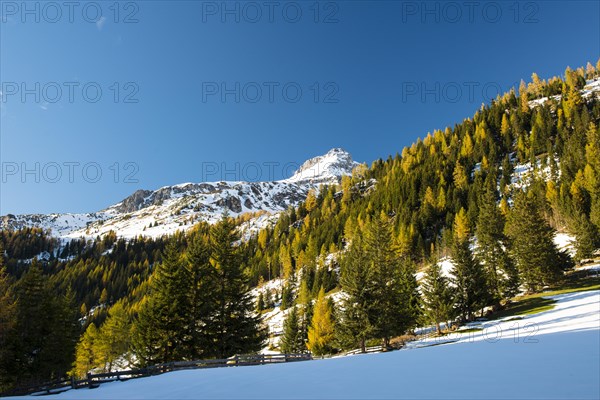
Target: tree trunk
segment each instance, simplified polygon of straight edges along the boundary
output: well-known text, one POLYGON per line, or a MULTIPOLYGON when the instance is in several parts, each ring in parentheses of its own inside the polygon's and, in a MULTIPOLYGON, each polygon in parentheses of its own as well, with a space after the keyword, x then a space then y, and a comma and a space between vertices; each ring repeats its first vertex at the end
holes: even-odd
POLYGON ((361 339, 360 343, 361 353, 365 353, 366 352, 365 339, 361 339))

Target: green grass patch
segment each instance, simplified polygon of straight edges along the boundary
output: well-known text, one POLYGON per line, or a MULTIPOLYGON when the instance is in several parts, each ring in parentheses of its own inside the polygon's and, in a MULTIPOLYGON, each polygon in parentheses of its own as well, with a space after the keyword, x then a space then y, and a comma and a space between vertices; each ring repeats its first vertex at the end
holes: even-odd
POLYGON ((492 315, 490 319, 497 319, 512 316, 518 316, 529 315, 551 310, 554 308, 555 300, 546 298, 547 297, 571 293, 596 290, 600 290, 600 278, 586 278, 584 279, 568 279, 558 286, 547 291, 514 298, 512 303, 508 305, 502 310, 498 311, 492 315))
POLYGON ((524 296, 521 298, 525 299, 532 298, 558 295, 579 292, 596 290, 600 290, 600 278, 586 278, 572 281, 569 280, 562 285, 556 288, 551 289, 547 291, 542 292, 524 296))
POLYGON ((506 308, 495 313, 494 314, 491 319, 496 319, 511 316, 518 316, 534 314, 546 311, 553 309, 556 302, 556 300, 543 298, 544 297, 534 297, 525 299, 509 304, 506 308))
POLYGON ((459 334, 466 333, 471 333, 483 331, 483 328, 468 328, 470 329, 458 330, 457 329, 456 333, 461 333, 459 334))
POLYGON ((522 316, 518 316, 516 317, 515 317, 504 320, 504 322, 509 322, 513 321, 522 320, 523 318, 522 316))

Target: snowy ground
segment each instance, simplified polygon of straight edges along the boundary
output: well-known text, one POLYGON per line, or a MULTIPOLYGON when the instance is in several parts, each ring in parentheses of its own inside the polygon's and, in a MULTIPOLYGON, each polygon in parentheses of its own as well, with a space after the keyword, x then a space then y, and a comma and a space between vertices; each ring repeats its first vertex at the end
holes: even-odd
POLYGON ((97 389, 72 390, 49 398, 68 399, 271 399, 277 398, 294 399, 324 398, 345 399, 381 398, 508 399, 561 399, 600 399, 600 290, 554 296, 557 302, 553 310, 510 321, 488 322, 481 325, 482 331, 465 333, 441 340, 429 339, 413 343, 409 348, 395 352, 354 356, 277 365, 180 371, 149 378, 103 384, 97 389), (453 342, 444 344, 449 338, 453 342))

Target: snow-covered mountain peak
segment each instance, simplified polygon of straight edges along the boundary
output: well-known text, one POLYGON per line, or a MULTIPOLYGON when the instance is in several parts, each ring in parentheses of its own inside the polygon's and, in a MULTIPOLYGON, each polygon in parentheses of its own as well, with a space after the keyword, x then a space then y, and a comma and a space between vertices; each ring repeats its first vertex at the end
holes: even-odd
POLYGON ((312 158, 303 163, 299 169, 290 178, 283 180, 286 182, 294 182, 296 183, 309 181, 316 184, 323 183, 332 183, 338 180, 342 175, 350 175, 352 171, 359 163, 353 161, 350 153, 341 148, 333 148, 323 155, 312 158))
POLYGON ((138 190, 120 202, 96 213, 78 214, 50 214, 8 215, 0 218, 0 229, 17 229, 28 226, 35 226, 51 230, 53 235, 64 238, 93 237, 100 236, 114 230, 119 237, 132 238, 140 235, 154 237, 173 233, 178 230, 188 230, 198 221, 216 222, 226 209, 233 217, 252 212, 256 217, 248 221, 243 229, 245 236, 261 228, 266 224, 275 222, 280 212, 297 205, 304 200, 311 189, 318 189, 320 185, 339 184, 342 176, 351 174, 354 167, 358 165, 347 152, 339 148, 334 148, 325 154, 306 161, 291 178, 278 181, 264 182, 221 181, 217 182, 187 183, 162 187, 156 190, 138 190))

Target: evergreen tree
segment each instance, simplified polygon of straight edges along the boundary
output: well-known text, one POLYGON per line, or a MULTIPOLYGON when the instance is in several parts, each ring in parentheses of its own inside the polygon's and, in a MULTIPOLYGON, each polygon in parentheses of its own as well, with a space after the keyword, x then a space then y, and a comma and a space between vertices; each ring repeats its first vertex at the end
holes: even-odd
POLYGON ((441 332, 440 323, 450 321, 454 316, 454 302, 452 290, 448 284, 448 279, 442 275, 440 264, 434 262, 427 270, 421 289, 423 297, 424 315, 427 322, 435 323, 438 334, 441 332))
POLYGON ((12 280, 9 276, 4 265, 4 249, 0 241, 0 392, 9 388, 13 381, 12 376, 11 365, 14 360, 14 355, 10 339, 14 337, 15 331, 14 331, 17 321, 17 317, 16 313, 17 309, 16 298, 13 289, 13 284, 12 280))
POLYGON ((589 219, 584 213, 580 212, 573 217, 574 230, 576 239, 575 243, 576 251, 576 256, 579 260, 592 257, 595 249, 600 247, 600 235, 596 226, 591 223, 589 219))
POLYGON ((18 297, 17 310, 16 335, 13 340, 14 350, 14 361, 18 377, 19 383, 24 384, 49 380, 64 376, 70 370, 73 361, 78 332, 77 309, 73 301, 72 292, 68 291, 65 296, 57 296, 53 293, 36 259, 16 285, 16 292, 18 297))
POLYGON ((374 328, 371 323, 373 310, 373 286, 368 257, 364 250, 360 236, 356 236, 346 255, 342 258, 340 283, 345 295, 342 300, 339 325, 337 331, 339 341, 346 347, 358 346, 364 353, 366 340, 373 336, 374 328))
POLYGON ((198 235, 191 240, 186 256, 188 272, 190 280, 189 290, 190 312, 188 316, 188 332, 186 336, 187 356, 192 359, 199 359, 214 353, 215 332, 211 328, 215 323, 215 310, 217 306, 216 299, 217 288, 216 272, 210 263, 210 249, 206 238, 198 235))
POLYGON ((258 351, 265 339, 265 333, 261 325, 260 317, 253 314, 253 307, 249 293, 247 279, 242 270, 241 265, 240 254, 235 244, 239 239, 232 220, 224 215, 221 221, 211 227, 210 234, 210 247, 211 253, 210 262, 215 271, 216 283, 216 314, 211 329, 215 336, 214 350, 217 357, 224 358, 236 354, 241 354, 258 351))
POLYGON ((293 302, 293 294, 292 283, 288 281, 284 286, 282 290, 281 302, 280 306, 281 310, 285 310, 291 306, 293 302))
POLYGON ((504 298, 511 298, 518 291, 518 272, 507 252, 508 241, 504 233, 504 218, 497 204, 497 195, 495 191, 495 176, 491 174, 486 183, 487 187, 481 199, 476 233, 478 246, 478 255, 481 259, 486 269, 486 275, 488 279, 487 285, 490 291, 492 301, 497 302, 504 298))
POLYGON ((390 221, 387 216, 383 215, 373 219, 367 228, 364 240, 365 250, 370 263, 370 267, 373 279, 373 304, 374 310, 371 321, 385 348, 389 347, 390 339, 395 335, 401 334, 414 325, 417 316, 416 297, 416 290, 417 286, 412 265, 405 260, 401 260, 394 246, 390 221))
POLYGON ((283 333, 280 346, 283 353, 302 353, 305 349, 305 343, 301 335, 297 307, 295 306, 290 309, 284 322, 283 329, 283 333))
POLYGON ((321 356, 326 354, 330 354, 333 350, 334 331, 334 327, 332 315, 333 311, 329 302, 325 297, 325 292, 323 288, 321 288, 317 297, 311 322, 308 332, 308 339, 307 346, 310 351, 317 356, 321 356))
POLYGON ((537 291, 547 285, 555 284, 560 278, 562 268, 568 266, 565 256, 560 254, 553 241, 554 230, 549 225, 543 217, 539 206, 534 197, 528 195, 524 192, 518 192, 514 198, 514 205, 508 216, 506 231, 511 241, 511 250, 517 264, 521 281, 529 291, 537 291))
POLYGON ((298 305, 299 317, 300 334, 302 343, 306 343, 308 339, 308 331, 313 311, 312 303, 312 299, 310 291, 308 287, 308 281, 306 278, 307 273, 302 275, 299 293, 295 303, 298 305))
POLYGON ((181 360, 186 358, 186 334, 189 330, 188 325, 190 320, 191 308, 189 296, 190 276, 181 259, 178 247, 175 242, 171 242, 167 247, 163 256, 163 261, 154 272, 151 283, 151 292, 148 299, 141 308, 135 326, 132 343, 141 365, 181 360))
POLYGON ((455 219, 454 228, 454 235, 452 251, 452 258, 454 265, 451 273, 454 277, 453 281, 456 287, 455 298, 457 310, 461 315, 463 319, 470 320, 472 319, 474 312, 483 308, 490 300, 486 274, 482 266, 474 256, 470 248, 470 233, 465 211, 462 207, 455 219))
POLYGON ((265 304, 264 299, 263 292, 260 292, 257 298, 256 309, 256 311, 260 313, 261 312, 265 309, 265 304))

